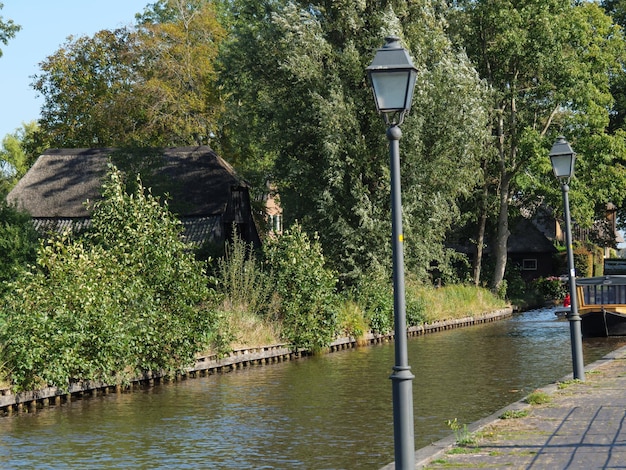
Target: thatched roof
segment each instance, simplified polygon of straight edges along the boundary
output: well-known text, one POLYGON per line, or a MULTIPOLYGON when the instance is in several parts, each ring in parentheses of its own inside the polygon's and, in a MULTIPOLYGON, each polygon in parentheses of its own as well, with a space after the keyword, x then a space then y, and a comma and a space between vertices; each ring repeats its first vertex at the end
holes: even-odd
POLYGON ((32 167, 9 194, 7 200, 30 213, 33 218, 54 219, 72 219, 90 217, 84 202, 100 198, 102 180, 105 175, 108 163, 112 162, 129 176, 129 181, 133 182, 136 174, 141 175, 143 185, 151 189, 153 194, 160 196, 168 195, 170 209, 180 217, 205 217, 225 213, 232 187, 248 186, 235 173, 233 168, 208 147, 202 146, 131 151, 106 148, 96 149, 50 149, 40 156, 32 167))
POLYGON ((514 225, 508 240, 508 254, 531 253, 555 253, 557 250, 552 242, 536 226, 532 221, 521 217, 514 225))

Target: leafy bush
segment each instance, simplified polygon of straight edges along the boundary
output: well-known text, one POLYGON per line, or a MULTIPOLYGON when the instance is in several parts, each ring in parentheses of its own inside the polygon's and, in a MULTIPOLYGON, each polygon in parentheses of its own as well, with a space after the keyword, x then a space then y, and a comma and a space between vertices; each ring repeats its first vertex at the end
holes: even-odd
POLYGON ((574 263, 577 277, 589 277, 593 275, 593 253, 583 246, 578 246, 573 249, 574 263))
POLYGON ((89 379, 122 382, 127 376, 146 371, 175 371, 193 363, 195 354, 209 342, 211 332, 215 331, 215 315, 204 308, 210 295, 202 268, 180 239, 180 223, 149 194, 144 192, 138 179, 139 190, 130 195, 126 194, 120 171, 112 168, 104 187, 104 199, 94 206, 92 231, 82 240, 72 240, 66 237, 55 239, 39 249, 36 267, 17 281, 11 295, 4 298, 5 321, 0 331, 0 339, 5 345, 6 362, 16 389, 26 389, 49 384, 63 387, 74 380, 89 379))
POLYGON ((394 306, 393 289, 390 277, 382 268, 380 271, 374 271, 367 276, 363 276, 353 289, 351 294, 357 301, 365 313, 365 317, 369 324, 371 330, 375 333, 386 333, 393 330, 393 312, 394 306))
POLYGON ((532 281, 531 288, 536 290, 544 300, 562 300, 567 292, 568 288, 567 284, 563 282, 557 277, 550 277, 546 278, 539 278, 532 281))
POLYGON ((307 234, 302 231, 300 225, 296 224, 279 237, 268 241, 265 252, 265 260, 274 278, 276 292, 280 299, 280 315, 283 325, 283 334, 293 347, 317 351, 329 345, 337 333, 337 317, 334 293, 337 279, 333 273, 324 267, 324 259, 317 235, 311 240, 307 234))
POLYGON ((357 338, 363 337, 369 330, 369 325, 365 317, 365 313, 359 305, 353 300, 346 300, 342 302, 338 311, 338 326, 340 334, 357 338))
POLYGON ((264 271, 261 263, 257 261, 252 245, 248 244, 233 233, 232 241, 226 244, 224 257, 220 258, 216 261, 217 268, 216 275, 217 289, 223 296, 223 308, 228 311, 243 311, 256 314, 270 314, 272 303, 271 299, 274 288, 272 276, 264 271))
POLYGON ((426 303, 423 296, 419 295, 419 290, 413 287, 412 282, 407 281, 406 290, 406 326, 416 326, 426 322, 426 303))
POLYGON ((37 238, 37 234, 32 224, 31 217, 26 213, 19 211, 14 207, 7 204, 3 199, 0 203, 0 293, 6 290, 6 282, 15 280, 20 272, 25 268, 27 264, 35 262, 38 243, 37 238))

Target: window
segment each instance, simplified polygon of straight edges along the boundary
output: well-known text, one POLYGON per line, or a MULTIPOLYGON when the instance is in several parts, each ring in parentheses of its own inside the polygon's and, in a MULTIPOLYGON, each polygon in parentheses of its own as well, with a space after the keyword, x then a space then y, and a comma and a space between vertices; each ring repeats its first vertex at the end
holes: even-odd
POLYGON ((524 259, 522 263, 522 270, 537 270, 537 260, 535 259, 524 259))

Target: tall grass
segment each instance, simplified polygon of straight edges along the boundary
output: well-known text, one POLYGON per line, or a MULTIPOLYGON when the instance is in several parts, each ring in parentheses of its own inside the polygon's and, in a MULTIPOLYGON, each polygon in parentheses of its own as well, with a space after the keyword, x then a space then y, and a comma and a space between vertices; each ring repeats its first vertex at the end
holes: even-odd
POLYGON ((412 283, 408 283, 406 291, 407 299, 420 299, 424 307, 424 322, 430 322, 474 316, 503 308, 508 305, 505 301, 496 296, 486 289, 467 285, 451 285, 439 288, 412 283))
MULTIPOLYGON (((280 343, 285 339, 281 337, 282 327, 279 314, 281 301, 275 292, 275 281, 271 274, 263 270, 251 247, 235 237, 226 249, 226 256, 217 261, 216 277, 221 303, 215 307, 225 315, 227 331, 223 332, 231 341, 231 347, 257 346, 280 343)), ((437 288, 408 280, 406 288, 406 304, 407 324, 414 325, 436 321, 474 316, 506 307, 507 303, 485 289, 467 285, 453 285, 437 288)), ((386 283, 369 282, 346 294, 344 298, 338 301, 336 308, 337 320, 337 335, 359 338, 371 330, 383 333, 393 329, 393 302, 391 286, 386 283)))
POLYGON ((226 323, 227 333, 231 338, 231 347, 256 346, 280 343, 281 326, 276 317, 278 300, 274 293, 273 279, 269 273, 264 272, 254 253, 252 246, 247 244, 238 237, 233 237, 233 241, 228 243, 224 257, 218 260, 216 274, 218 291, 222 294, 218 309, 224 313, 226 323))

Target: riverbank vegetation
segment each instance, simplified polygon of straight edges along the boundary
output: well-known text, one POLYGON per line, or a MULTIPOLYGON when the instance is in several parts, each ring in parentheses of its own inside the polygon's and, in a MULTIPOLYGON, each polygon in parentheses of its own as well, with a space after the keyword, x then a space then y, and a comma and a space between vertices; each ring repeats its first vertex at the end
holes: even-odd
POLYGON ((148 5, 133 26, 70 39, 41 63, 32 87, 43 97, 41 120, 4 140, 0 155, 0 191, 5 192, 46 147, 156 147, 209 145, 251 183, 254 198, 261 200, 270 188, 279 197, 285 230, 280 237, 267 236, 256 252, 233 238, 223 258, 207 259, 179 240, 181 224, 147 189, 127 190, 122 180, 136 177, 111 170, 103 201, 93 206, 93 225, 87 233, 48 237, 34 250, 32 228, 9 210, 0 212, 1 266, 0 365, 15 389, 50 383, 63 386, 77 379, 123 380, 147 369, 177 370, 189 364, 197 353, 274 342, 320 352, 338 335, 362 336, 366 331, 387 332, 393 329, 388 150, 383 121, 376 112, 365 70, 386 35, 397 35, 410 52, 419 71, 411 113, 402 126, 402 172, 407 324, 412 325, 499 309, 508 301, 525 306, 554 299, 563 291, 557 279, 528 284, 507 258, 508 237, 519 222, 545 208, 556 225, 561 217, 561 191, 554 179, 547 156, 553 140, 564 131, 576 149, 580 169, 571 183, 572 218, 605 248, 616 242, 610 230, 593 228, 606 218, 608 205, 622 208, 626 199, 626 131, 623 92, 626 41, 619 24, 625 16, 618 2, 526 2, 521 9, 506 2, 347 2, 160 0, 148 5), (488 48, 475 38, 487 38, 488 48))
MULTIPOLYGON (((226 247, 226 255, 219 259, 198 260, 180 237, 181 226, 172 213, 137 180, 129 193, 121 172, 112 166, 104 186, 103 199, 93 205, 92 225, 85 233, 53 236, 42 242, 36 252, 36 263, 24 267, 14 282, 4 284, 0 322, 0 363, 5 379, 16 391, 50 385, 63 387, 76 380, 99 380, 117 384, 146 371, 172 373, 191 365, 198 353, 226 351, 235 347, 285 343, 314 352, 324 350, 338 335, 359 337, 371 330, 384 333, 393 329, 393 297, 390 277, 379 273, 366 278, 352 288, 341 290, 337 274, 328 268, 317 236, 306 234, 297 223, 281 236, 267 240, 262 251, 255 251, 236 237, 226 247)), ((483 289, 460 285, 436 288, 411 280, 407 284, 407 320, 409 325, 481 313, 503 307, 505 302, 483 289)))

